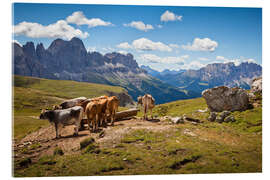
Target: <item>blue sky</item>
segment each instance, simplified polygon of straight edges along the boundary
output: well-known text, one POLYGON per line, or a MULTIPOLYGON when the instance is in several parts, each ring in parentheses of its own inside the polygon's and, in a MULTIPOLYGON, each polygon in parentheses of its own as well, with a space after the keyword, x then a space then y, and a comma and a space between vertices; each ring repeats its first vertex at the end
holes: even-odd
POLYGON ((32 41, 36 44, 40 42, 47 48, 54 39, 59 38, 68 40, 75 36, 81 38, 85 46, 90 51, 97 51, 103 53, 113 52, 132 53, 139 65, 148 65, 153 68, 160 71, 166 69, 176 70, 181 69, 197 69, 210 63, 219 62, 233 62, 237 65, 243 62, 253 62, 258 64, 262 64, 262 12, 260 8, 226 8, 204 7, 185 7, 163 6, 133 6, 99 5, 53 4, 39 4, 20 3, 14 4, 13 11, 13 39, 23 45, 28 41, 32 41))

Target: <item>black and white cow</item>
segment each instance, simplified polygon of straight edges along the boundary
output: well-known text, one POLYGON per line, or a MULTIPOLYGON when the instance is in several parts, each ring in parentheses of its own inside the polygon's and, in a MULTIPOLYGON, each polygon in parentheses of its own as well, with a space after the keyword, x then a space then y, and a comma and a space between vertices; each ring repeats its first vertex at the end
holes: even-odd
POLYGON ((60 136, 58 133, 58 129, 65 126, 75 124, 76 127, 74 129, 74 135, 78 135, 78 131, 80 126, 81 121, 83 117, 83 108, 80 106, 74 106, 74 107, 66 109, 56 110, 42 110, 41 114, 40 115, 40 119, 48 119, 50 123, 54 123, 55 127, 56 134, 56 138, 59 138, 60 136))

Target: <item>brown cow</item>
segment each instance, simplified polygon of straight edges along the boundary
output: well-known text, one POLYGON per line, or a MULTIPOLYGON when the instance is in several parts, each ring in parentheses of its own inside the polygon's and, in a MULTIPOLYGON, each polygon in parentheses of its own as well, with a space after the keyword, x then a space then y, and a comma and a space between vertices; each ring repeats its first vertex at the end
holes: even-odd
POLYGON ((87 120, 89 131, 91 131, 90 126, 90 122, 92 125, 93 130, 94 132, 97 128, 97 122, 98 110, 98 106, 96 101, 92 101, 88 103, 87 104, 85 109, 86 117, 87 115, 87 120))
POLYGON ((118 109, 119 103, 119 101, 117 97, 115 96, 111 96, 113 97, 109 97, 108 100, 107 105, 107 109, 108 119, 112 120, 111 121, 111 124, 113 127, 115 119, 115 115, 118 109))
POLYGON ((94 116, 96 116, 93 120, 89 120, 88 126, 90 130, 90 121, 92 124, 94 132, 95 131, 99 125, 104 125, 106 128, 107 122, 106 116, 107 98, 109 97, 105 96, 101 96, 96 98, 88 99, 84 101, 77 104, 77 105, 82 106, 87 117, 88 120, 90 116, 90 119, 93 119, 93 115, 94 116), (90 109, 96 108, 96 110, 92 110, 90 109), (89 105, 91 102, 91 106, 89 105))
POLYGON ((140 95, 137 99, 138 100, 138 104, 141 104, 143 106, 144 112, 144 120, 147 120, 147 114, 148 110, 149 110, 151 114, 151 118, 153 119, 152 110, 155 106, 155 99, 149 94, 145 94, 145 95, 141 97, 140 95))

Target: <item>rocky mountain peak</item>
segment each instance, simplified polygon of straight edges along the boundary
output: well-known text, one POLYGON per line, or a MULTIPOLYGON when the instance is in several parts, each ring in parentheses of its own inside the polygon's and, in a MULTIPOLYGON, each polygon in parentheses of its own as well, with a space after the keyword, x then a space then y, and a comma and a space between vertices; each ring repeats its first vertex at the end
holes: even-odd
POLYGON ((31 57, 35 57, 36 53, 35 55, 35 47, 33 42, 27 42, 24 46, 23 44, 23 48, 22 46, 24 53, 25 51, 26 55, 31 57))

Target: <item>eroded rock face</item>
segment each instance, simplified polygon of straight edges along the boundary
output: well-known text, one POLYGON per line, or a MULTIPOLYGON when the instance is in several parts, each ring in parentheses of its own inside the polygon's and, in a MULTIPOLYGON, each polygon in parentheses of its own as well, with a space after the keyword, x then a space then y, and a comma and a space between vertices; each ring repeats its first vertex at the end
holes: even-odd
POLYGON ((251 86, 251 90, 253 93, 258 92, 262 92, 262 77, 257 78, 253 79, 251 86))
POLYGON ((202 93, 203 98, 205 99, 209 109, 214 112, 229 111, 242 111, 248 109, 249 105, 249 97, 246 91, 238 87, 231 88, 224 86, 220 86, 218 87, 217 87, 205 90, 202 93))

